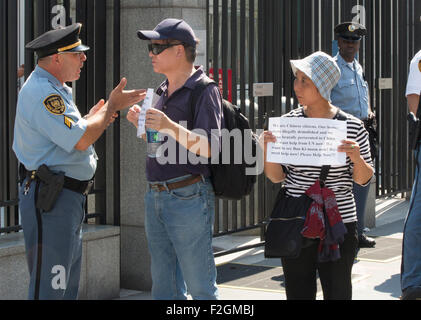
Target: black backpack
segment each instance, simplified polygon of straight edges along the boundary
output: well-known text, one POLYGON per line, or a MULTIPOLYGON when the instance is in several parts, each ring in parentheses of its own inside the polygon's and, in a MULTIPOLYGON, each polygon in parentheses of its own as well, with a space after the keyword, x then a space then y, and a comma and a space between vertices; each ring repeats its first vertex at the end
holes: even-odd
MULTIPOLYGON (((244 149, 245 143, 251 143, 251 148, 252 156, 255 158, 258 146, 258 138, 250 129, 249 121, 241 112, 240 108, 226 100, 222 98, 222 105, 225 127, 230 132, 234 129, 239 129, 242 134, 242 147, 241 164, 234 164, 235 149, 234 148, 234 139, 230 137, 230 162, 226 164, 223 163, 222 152, 219 153, 219 164, 210 163, 211 179, 215 194, 219 198, 226 200, 240 200, 245 196, 249 195, 256 182, 256 174, 246 175, 246 169, 256 167, 256 163, 252 164, 247 164, 244 158, 244 149)), ((197 84, 191 95, 191 113, 194 117, 197 101, 208 85, 217 85, 214 81, 207 77, 203 77, 197 84)))

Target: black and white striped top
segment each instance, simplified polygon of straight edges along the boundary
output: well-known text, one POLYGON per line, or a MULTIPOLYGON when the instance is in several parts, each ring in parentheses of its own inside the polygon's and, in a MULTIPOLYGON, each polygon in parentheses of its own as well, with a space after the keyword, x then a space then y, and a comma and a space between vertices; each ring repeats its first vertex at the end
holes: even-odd
MULTIPOLYGON (((331 166, 329 173, 326 180, 326 186, 332 190, 335 194, 338 205, 339 211, 342 217, 344 223, 348 223, 357 221, 356 208, 354 198, 352 191, 353 187, 353 164, 347 156, 347 165, 343 166, 331 166)), ((301 195, 319 178, 321 171, 321 166, 301 166, 286 164, 282 165, 287 169, 287 174, 285 182, 285 186, 287 190, 287 195, 297 197, 301 195)), ((362 122, 357 118, 347 113, 347 139, 355 141, 359 144, 361 155, 368 164, 373 166, 371 158, 368 134, 364 127, 362 122)), ((282 117, 306 117, 303 107, 298 107, 282 117)))

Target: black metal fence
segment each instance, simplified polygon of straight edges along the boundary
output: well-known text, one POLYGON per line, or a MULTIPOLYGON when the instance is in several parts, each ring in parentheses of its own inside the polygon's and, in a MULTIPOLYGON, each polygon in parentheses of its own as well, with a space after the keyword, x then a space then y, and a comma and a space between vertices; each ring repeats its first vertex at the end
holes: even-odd
MULTIPOLYGON (((371 106, 377 115, 380 147, 376 162, 377 196, 382 197, 410 191, 414 169, 412 154, 407 145, 406 101, 404 95, 410 59, 421 47, 421 27, 420 19, 421 1, 413 0, 207 0, 207 69, 217 76, 220 71, 224 97, 229 97, 241 107, 255 129, 262 129, 268 116, 280 116, 298 105, 294 95, 289 60, 304 57, 319 49, 332 54, 334 37, 333 28, 339 22, 356 19, 366 24, 369 34, 362 42, 360 57, 370 89, 371 106), (273 97, 253 97, 252 89, 255 82, 272 82, 274 86, 273 97)), ((20 230, 17 203, 17 161, 11 148, 17 95, 17 81, 16 70, 19 61, 18 54, 23 45, 50 28, 55 14, 52 10, 55 5, 62 5, 66 10, 66 25, 72 22, 83 22, 82 39, 92 47, 80 79, 76 82, 75 91, 76 102, 82 113, 106 95, 106 74, 113 72, 114 85, 120 80, 120 36, 113 37, 112 67, 107 62, 106 33, 120 34, 120 0, 113 0, 113 24, 106 23, 106 0, 20 0, 16 1, 0 0, 0 44, 5 49, 0 51, 0 214, 1 219, 0 233, 20 230), (19 29, 24 24, 24 31, 19 29)), ((268 214, 278 187, 260 175, 255 189, 250 196, 238 202, 218 201, 215 223, 215 236, 251 229, 262 229, 262 222, 268 214)), ((106 197, 106 175, 114 175, 114 224, 119 225, 120 190, 119 155, 119 119, 114 125, 113 146, 114 166, 111 173, 106 171, 106 135, 96 143, 95 147, 100 159, 95 179, 95 188, 90 197, 95 203, 89 213, 100 223, 105 223, 106 197)), ((33 70, 35 61, 32 53, 24 52, 25 77, 33 70)))
MULTIPOLYGON (((421 47, 421 1, 415 0, 246 0, 207 0, 208 26, 208 69, 217 75, 220 69, 224 98, 231 96, 252 123, 254 128, 263 128, 267 117, 283 115, 299 104, 293 93, 293 76, 289 63, 290 59, 302 58, 316 51, 321 50, 333 55, 335 37, 333 29, 338 23, 352 20, 365 24, 369 33, 362 41, 359 59, 364 69, 369 86, 371 106, 378 118, 379 152, 376 162, 376 197, 384 197, 410 191, 413 182, 414 164, 412 152, 408 149, 405 90, 410 60, 421 47), (273 96, 255 98, 251 89, 255 82, 274 83, 273 96)), ((261 175, 253 194, 240 202, 220 201, 216 215, 215 236, 256 228, 262 228, 262 221, 268 214, 279 186, 272 184, 261 175)))
POLYGON ((17 96, 17 84, 18 48, 17 25, 16 26, 18 6, 17 1, 8 1, 4 0, 0 2, 1 29, 0 27, 0 45, 2 49, 0 52, 0 211, 1 222, 7 226, 14 226, 19 224, 19 218, 17 206, 17 160, 14 154, 11 150, 11 146, 13 141, 13 126, 15 115, 15 111, 17 96))
MULTIPOLYGON (((0 50, 0 143, 0 219, 0 233, 16 231, 20 230, 18 208, 18 191, 17 174, 18 162, 12 150, 14 122, 18 90, 17 77, 18 56, 24 45, 44 32, 56 27, 60 24, 64 26, 76 22, 82 22, 81 38, 92 48, 87 53, 87 60, 80 79, 76 83, 74 90, 76 102, 81 113, 85 114, 102 98, 106 97, 106 74, 113 74, 113 82, 118 83, 120 76, 120 0, 114 0, 112 9, 114 15, 112 23, 106 23, 106 1, 100 0, 87 1, 83 0, 20 0, 16 1, 0 0, 0 12, 1 18, 0 45, 7 50, 0 50), (107 32, 114 34, 113 41, 114 48, 119 48, 112 53, 113 65, 107 64, 106 47, 107 32), (24 30, 20 30, 24 25, 24 30)), ((111 173, 106 171, 106 138, 104 134, 95 144, 95 149, 99 157, 93 190, 88 197, 88 203, 86 221, 102 224, 106 224, 106 174, 116 174, 113 181, 119 181, 119 142, 115 144, 114 161, 116 165, 111 173)), ((36 61, 32 52, 26 51, 24 55, 25 77, 28 77, 34 68, 36 61)), ((114 125, 114 139, 119 139, 119 118, 114 125)), ((119 188, 114 188, 114 204, 119 205, 119 188)), ((115 210, 114 220, 110 223, 119 224, 119 210, 115 210)))

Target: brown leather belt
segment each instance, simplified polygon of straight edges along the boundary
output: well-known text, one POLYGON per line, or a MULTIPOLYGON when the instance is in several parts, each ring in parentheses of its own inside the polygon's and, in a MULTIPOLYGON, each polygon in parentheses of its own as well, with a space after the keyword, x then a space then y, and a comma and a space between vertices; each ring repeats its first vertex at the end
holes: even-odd
MULTIPOLYGON (((200 175, 196 175, 188 178, 184 180, 172 183, 167 183, 168 190, 172 190, 188 186, 196 183, 202 180, 202 178, 200 175)), ((163 184, 149 184, 150 188, 155 191, 161 192, 167 190, 166 186, 163 184)))

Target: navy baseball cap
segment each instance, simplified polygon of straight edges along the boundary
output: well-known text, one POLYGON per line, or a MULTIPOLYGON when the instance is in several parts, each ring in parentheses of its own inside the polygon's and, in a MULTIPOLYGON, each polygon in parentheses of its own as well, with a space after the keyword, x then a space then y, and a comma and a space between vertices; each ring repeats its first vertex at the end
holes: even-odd
POLYGON ((191 46, 196 47, 197 43, 195 35, 193 30, 184 20, 169 18, 162 21, 152 30, 138 30, 137 33, 138 37, 143 40, 160 40, 171 39, 178 40, 191 46))

